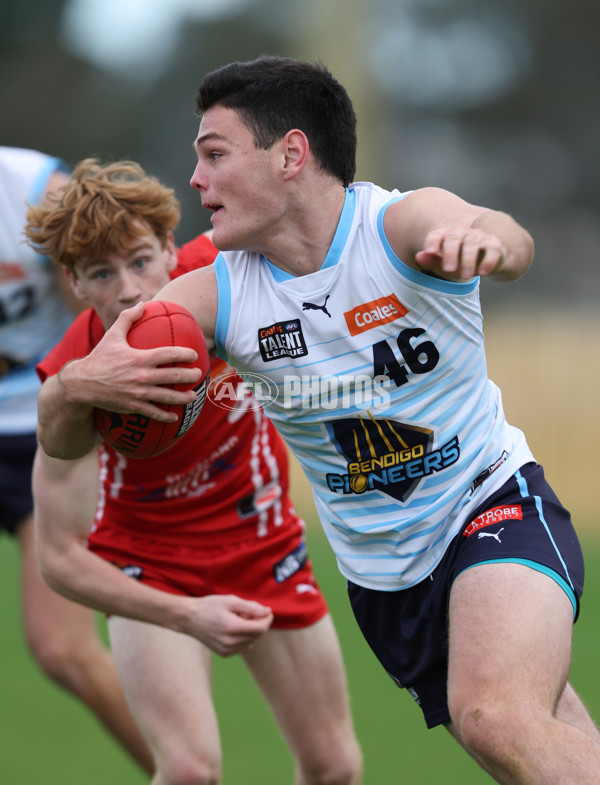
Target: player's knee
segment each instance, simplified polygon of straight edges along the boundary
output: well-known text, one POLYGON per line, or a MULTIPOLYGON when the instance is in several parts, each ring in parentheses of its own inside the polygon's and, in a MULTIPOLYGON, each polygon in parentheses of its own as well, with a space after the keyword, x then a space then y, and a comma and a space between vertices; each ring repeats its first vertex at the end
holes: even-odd
POLYGON ((40 636, 30 635, 28 639, 29 648, 35 660, 46 675, 65 689, 76 692, 78 686, 83 680, 86 667, 85 657, 66 642, 60 639, 54 639, 40 636))
POLYGON ((188 756, 179 753, 167 762, 159 762, 158 769, 158 782, 165 785, 218 785, 221 781, 221 762, 218 757, 202 756, 188 756))
POLYGON ((521 722, 519 711, 513 711, 500 701, 480 701, 451 705, 450 710, 454 727, 462 744, 474 757, 500 764, 510 763, 518 753, 518 749, 526 733, 527 723, 521 722))
POLYGON ((358 743, 348 744, 344 750, 338 750, 336 754, 331 754, 324 760, 317 762, 307 770, 303 770, 304 780, 311 785, 357 785, 361 780, 363 765, 362 755, 358 743))
POLYGON ((28 634, 28 645, 33 656, 44 673, 62 687, 84 700, 95 693, 106 678, 111 676, 113 669, 111 656, 99 641, 83 639, 77 643, 71 636, 36 634, 34 630, 28 634))

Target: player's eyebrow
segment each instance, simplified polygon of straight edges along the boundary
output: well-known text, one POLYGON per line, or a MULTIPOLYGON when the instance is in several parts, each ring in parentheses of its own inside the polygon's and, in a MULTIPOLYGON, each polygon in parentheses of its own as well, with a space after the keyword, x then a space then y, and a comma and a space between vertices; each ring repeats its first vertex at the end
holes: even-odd
POLYGON ((227 141, 227 137, 214 131, 210 131, 206 133, 198 136, 193 143, 193 148, 196 150, 204 144, 212 140, 227 141))
POLYGON ((136 245, 128 247, 126 250, 131 256, 143 250, 152 249, 153 245, 149 242, 142 242, 136 245))
MULTIPOLYGON (((151 243, 147 242, 141 242, 139 244, 122 249, 123 255, 130 259, 141 251, 152 250, 153 247, 151 243)), ((84 266, 86 270, 100 266, 104 266, 108 263, 105 258, 93 258, 85 262, 84 266)))

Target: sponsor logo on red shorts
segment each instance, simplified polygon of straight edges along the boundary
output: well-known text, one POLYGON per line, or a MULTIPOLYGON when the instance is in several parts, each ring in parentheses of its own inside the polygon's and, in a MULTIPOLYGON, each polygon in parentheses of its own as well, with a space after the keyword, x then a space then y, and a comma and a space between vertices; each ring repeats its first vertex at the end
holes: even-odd
POLYGON ((522 520, 523 515, 521 505, 514 505, 510 506, 500 506, 489 509, 477 517, 467 526, 463 532, 463 536, 468 537, 481 529, 494 524, 509 520, 522 520))

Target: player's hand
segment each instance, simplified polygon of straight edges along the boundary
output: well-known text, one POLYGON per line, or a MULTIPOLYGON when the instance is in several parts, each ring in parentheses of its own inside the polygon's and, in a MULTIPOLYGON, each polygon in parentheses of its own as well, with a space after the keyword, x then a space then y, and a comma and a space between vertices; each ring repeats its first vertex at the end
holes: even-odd
POLYGON ((243 599, 233 595, 210 595, 200 598, 189 598, 193 608, 184 632, 195 637, 220 656, 228 657, 251 647, 255 641, 267 631, 272 624, 273 616, 271 609, 257 602, 243 599))
POLYGON ((172 389, 166 385, 198 382, 202 372, 197 368, 170 367, 171 363, 192 363, 197 357, 195 350, 185 347, 163 347, 152 349, 136 349, 130 346, 127 340, 128 329, 142 316, 145 309, 142 302, 132 308, 124 310, 89 355, 66 365, 60 373, 60 380, 67 401, 121 413, 139 413, 161 422, 174 422, 177 418, 176 412, 167 412, 155 404, 184 405, 194 400, 195 394, 193 390, 182 391, 172 389))
POLYGON ((418 265, 425 270, 453 280, 470 280, 476 275, 484 276, 499 272, 505 260, 506 252, 499 238, 480 229, 465 225, 443 227, 428 233, 422 250, 414 256, 418 265))

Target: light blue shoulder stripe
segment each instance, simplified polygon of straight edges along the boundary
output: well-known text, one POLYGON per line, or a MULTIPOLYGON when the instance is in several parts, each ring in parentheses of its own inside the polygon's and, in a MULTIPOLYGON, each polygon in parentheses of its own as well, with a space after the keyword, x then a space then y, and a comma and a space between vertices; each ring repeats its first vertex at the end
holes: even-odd
POLYGON ((477 275, 471 282, 456 282, 440 279, 414 269, 405 264, 394 252, 385 234, 383 223, 385 213, 389 206, 404 199, 407 193, 391 200, 382 206, 378 214, 377 222, 378 232, 386 254, 396 271, 404 277, 417 285, 447 294, 464 295, 470 293, 477 287, 479 280, 477 275))
POLYGON ((354 220, 356 196, 354 190, 346 188, 346 193, 343 207, 335 234, 330 248, 321 268, 324 269, 336 266, 344 249, 354 220))
MULTIPOLYGON (((355 210, 355 191, 351 189, 346 188, 346 193, 343 208, 333 240, 326 257, 320 269, 323 270, 336 265, 345 247, 349 233, 353 223, 355 210)), ((269 268, 275 281, 279 283, 293 279, 294 276, 282 270, 270 262, 264 255, 262 258, 269 268)))
POLYGON ((213 266, 216 276, 218 297, 217 314, 214 339, 217 355, 223 360, 228 361, 228 356, 225 346, 228 328, 231 316, 231 284, 228 270, 222 253, 219 253, 214 261, 213 266))
POLYGON ((261 259, 268 267, 276 283, 281 283, 290 280, 294 280, 294 276, 281 269, 272 263, 268 258, 263 255, 261 259))

